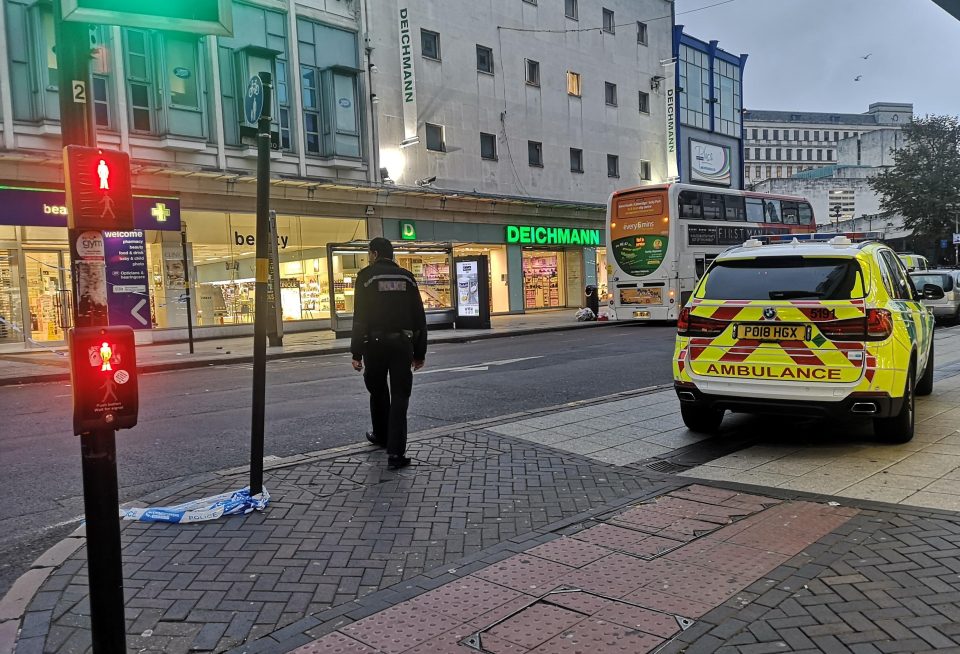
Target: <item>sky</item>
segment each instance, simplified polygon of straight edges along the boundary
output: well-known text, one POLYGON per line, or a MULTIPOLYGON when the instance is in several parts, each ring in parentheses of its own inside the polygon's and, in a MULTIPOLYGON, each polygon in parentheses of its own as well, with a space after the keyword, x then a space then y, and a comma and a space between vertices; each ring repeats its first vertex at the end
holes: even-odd
POLYGON ((677 23, 686 26, 684 32, 705 41, 719 40, 719 47, 734 54, 749 54, 744 74, 744 108, 755 109, 863 113, 872 102, 913 102, 915 115, 960 113, 960 23, 931 0, 732 0, 714 7, 687 14, 681 12, 715 4, 723 0, 676 0, 677 23))

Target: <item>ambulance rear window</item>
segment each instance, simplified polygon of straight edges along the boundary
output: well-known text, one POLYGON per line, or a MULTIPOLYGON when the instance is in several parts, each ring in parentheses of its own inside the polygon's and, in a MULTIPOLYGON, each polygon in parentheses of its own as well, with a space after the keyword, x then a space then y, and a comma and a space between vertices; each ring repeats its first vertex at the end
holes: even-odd
POLYGON ((704 299, 731 300, 843 300, 864 298, 864 286, 862 273, 856 260, 851 258, 820 258, 796 256, 783 257, 761 257, 743 260, 717 260, 709 271, 701 291, 704 299))

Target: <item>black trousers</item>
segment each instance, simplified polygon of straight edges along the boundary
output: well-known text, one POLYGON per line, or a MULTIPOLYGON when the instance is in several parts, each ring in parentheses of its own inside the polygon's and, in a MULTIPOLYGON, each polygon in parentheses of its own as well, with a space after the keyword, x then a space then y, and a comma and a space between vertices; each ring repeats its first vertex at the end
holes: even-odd
POLYGON ((413 360, 413 349, 410 339, 401 333, 370 337, 364 356, 365 369, 364 380, 370 395, 370 408, 373 433, 378 441, 386 443, 388 456, 404 456, 407 440, 407 412, 412 389, 413 375, 411 367, 413 360))

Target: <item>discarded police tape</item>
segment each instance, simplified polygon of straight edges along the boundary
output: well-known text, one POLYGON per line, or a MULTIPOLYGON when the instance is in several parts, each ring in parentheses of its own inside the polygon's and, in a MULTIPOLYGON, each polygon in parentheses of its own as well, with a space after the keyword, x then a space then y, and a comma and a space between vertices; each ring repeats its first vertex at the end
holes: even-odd
POLYGON ((214 520, 223 516, 247 514, 253 511, 263 511, 271 499, 265 487, 260 494, 251 497, 248 486, 237 491, 225 493, 180 504, 176 506, 120 509, 120 515, 122 519, 146 522, 162 522, 183 524, 214 520))

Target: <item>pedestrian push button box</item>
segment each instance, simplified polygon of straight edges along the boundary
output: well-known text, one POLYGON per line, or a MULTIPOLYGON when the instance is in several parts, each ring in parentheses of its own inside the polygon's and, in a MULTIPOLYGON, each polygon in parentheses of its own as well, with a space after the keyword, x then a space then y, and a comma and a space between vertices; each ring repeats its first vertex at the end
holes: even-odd
POLYGON ((74 414, 74 433, 80 435, 99 430, 115 430, 135 427, 138 416, 138 387, 134 331, 129 326, 76 327, 69 331, 69 345, 74 414))

